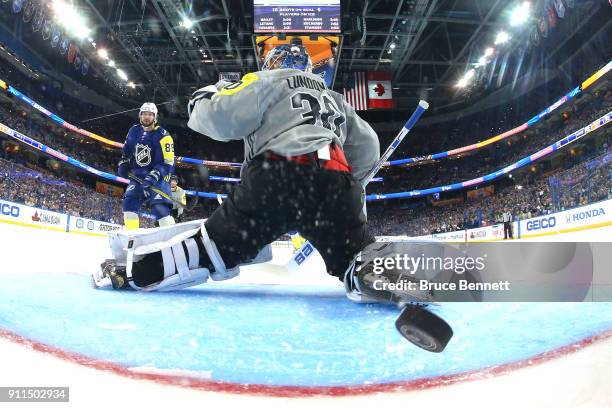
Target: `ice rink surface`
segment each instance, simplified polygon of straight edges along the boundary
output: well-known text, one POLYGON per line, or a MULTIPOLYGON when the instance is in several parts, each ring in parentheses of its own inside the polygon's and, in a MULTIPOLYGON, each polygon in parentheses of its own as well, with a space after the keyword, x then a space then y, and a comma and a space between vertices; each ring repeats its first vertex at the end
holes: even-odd
MULTIPOLYGON (((156 405, 170 397, 186 406, 207 403, 246 403, 270 407, 288 403, 300 406, 323 404, 362 406, 384 403, 452 404, 456 406, 612 406, 607 379, 612 378, 612 303, 446 303, 435 310, 452 325, 455 335, 443 353, 433 354, 416 348, 402 338, 393 327, 399 310, 381 305, 357 305, 348 301, 339 282, 323 272, 321 259, 313 259, 294 275, 285 274, 280 266, 289 255, 286 249, 275 249, 275 265, 246 268, 236 281, 204 285, 174 293, 141 293, 91 289, 88 275, 109 253, 105 238, 0 224, 3 265, 0 282, 0 385, 70 386, 72 406, 90 406, 92 402, 124 405, 131 401, 156 405)), ((612 227, 554 237, 571 241, 609 241, 612 227)))

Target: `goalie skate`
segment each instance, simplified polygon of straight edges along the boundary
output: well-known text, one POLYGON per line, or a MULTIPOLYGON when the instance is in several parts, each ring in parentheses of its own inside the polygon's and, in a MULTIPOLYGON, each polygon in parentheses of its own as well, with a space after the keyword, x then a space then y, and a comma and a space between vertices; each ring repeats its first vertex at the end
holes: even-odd
POLYGON ((109 288, 120 289, 128 287, 125 272, 125 267, 119 266, 114 259, 106 259, 100 266, 100 270, 91 274, 93 287, 97 289, 109 288))
POLYGON ((376 242, 369 245, 356 256, 353 263, 345 276, 345 286, 349 299, 362 303, 374 302, 391 303, 396 304, 401 307, 410 303, 434 303, 434 295, 432 291, 419 289, 419 280, 425 277, 422 272, 402 269, 395 263, 390 267, 381 266, 382 260, 400 255, 405 255, 413 257, 432 256, 439 256, 443 249, 437 242, 423 241, 406 242, 376 242))

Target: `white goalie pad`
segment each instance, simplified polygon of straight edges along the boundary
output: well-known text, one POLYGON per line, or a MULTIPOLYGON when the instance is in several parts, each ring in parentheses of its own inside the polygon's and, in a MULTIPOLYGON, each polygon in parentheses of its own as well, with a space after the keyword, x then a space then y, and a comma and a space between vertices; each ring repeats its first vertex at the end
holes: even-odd
MULTIPOLYGON (((199 230, 204 220, 196 220, 168 226, 149 229, 125 230, 112 231, 108 233, 110 248, 117 265, 126 266, 127 260, 128 241, 134 240, 133 246, 138 247, 142 247, 136 255, 142 255, 160 250, 165 247, 181 241, 196 234, 199 230)), ((136 256, 134 260, 138 261, 140 257, 136 256)))
POLYGON ((161 250, 164 267, 164 279, 160 282, 141 288, 146 291, 170 291, 193 286, 207 282, 209 275, 209 269, 200 267, 199 252, 196 241, 200 237, 196 236, 184 240, 166 247, 161 250))
MULTIPOLYGON (((209 237, 204 224, 204 220, 197 220, 164 227, 149 229, 118 231, 109 234, 111 249, 117 265, 125 266, 129 284, 133 289, 149 291, 166 291, 179 289, 192 286, 206 282, 209 277, 216 281, 231 279, 239 275, 240 265, 228 270, 215 244, 209 237), (145 255, 161 251, 164 271, 164 279, 160 282, 144 287, 139 287, 134 284, 132 277, 133 263, 141 260, 145 255), (213 272, 200 267, 200 255, 196 240, 200 239, 214 268, 213 272)), ((248 265, 270 261, 272 257, 271 245, 268 245, 252 260, 242 265, 248 265)))

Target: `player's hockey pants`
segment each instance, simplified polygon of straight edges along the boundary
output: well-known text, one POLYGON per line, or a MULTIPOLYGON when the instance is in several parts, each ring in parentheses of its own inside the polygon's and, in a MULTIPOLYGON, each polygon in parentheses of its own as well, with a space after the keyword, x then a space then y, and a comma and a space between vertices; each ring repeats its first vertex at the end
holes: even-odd
POLYGON ((321 169, 316 162, 309 164, 300 164, 285 160, 273 160, 263 155, 257 157, 242 171, 240 184, 235 187, 228 197, 206 222, 206 228, 210 237, 214 241, 228 269, 255 257, 262 248, 290 230, 296 230, 314 245, 323 257, 329 273, 341 279, 355 254, 372 241, 366 230, 366 220, 363 211, 363 198, 361 185, 350 173, 321 169))

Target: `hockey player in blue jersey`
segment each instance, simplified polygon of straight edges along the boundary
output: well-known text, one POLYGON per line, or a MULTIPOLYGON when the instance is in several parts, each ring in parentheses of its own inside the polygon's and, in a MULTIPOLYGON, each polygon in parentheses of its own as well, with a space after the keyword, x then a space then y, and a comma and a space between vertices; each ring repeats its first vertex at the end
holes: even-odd
POLYGON ((148 203, 152 212, 160 226, 173 225, 175 222, 171 214, 172 205, 170 201, 151 191, 152 186, 170 195, 170 178, 174 170, 174 144, 171 135, 157 124, 157 115, 158 111, 156 105, 148 102, 142 105, 139 112, 140 123, 131 127, 127 135, 118 169, 118 173, 121 177, 130 178, 130 173, 142 180, 143 184, 131 180, 125 192, 123 208, 124 212, 124 222, 126 229, 139 229, 139 223, 138 212, 144 203, 148 203))

